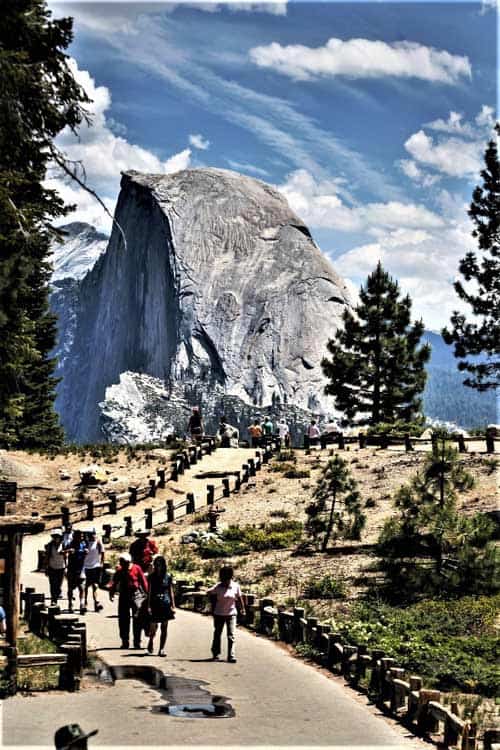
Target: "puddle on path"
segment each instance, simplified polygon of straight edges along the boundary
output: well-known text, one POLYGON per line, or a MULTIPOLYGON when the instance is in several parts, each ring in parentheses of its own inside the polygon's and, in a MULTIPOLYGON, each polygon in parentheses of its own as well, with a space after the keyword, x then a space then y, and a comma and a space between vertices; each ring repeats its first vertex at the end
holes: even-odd
POLYGON ((109 666, 96 657, 94 661, 96 678, 102 683, 112 685, 118 680, 128 679, 142 681, 159 691, 161 695, 165 700, 165 704, 152 706, 148 709, 153 713, 161 713, 176 717, 189 718, 227 718, 235 716, 235 712, 225 696, 213 695, 203 686, 209 684, 201 680, 190 679, 183 676, 167 675, 159 668, 144 665, 125 665, 109 666))

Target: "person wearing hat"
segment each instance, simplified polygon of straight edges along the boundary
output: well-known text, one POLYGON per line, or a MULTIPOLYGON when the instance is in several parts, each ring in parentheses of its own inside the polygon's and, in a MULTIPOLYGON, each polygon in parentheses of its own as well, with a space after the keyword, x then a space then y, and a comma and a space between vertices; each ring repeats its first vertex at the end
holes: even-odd
POLYGON ((147 603, 148 584, 141 567, 133 562, 130 553, 121 553, 119 563, 109 589, 109 598, 113 601, 115 593, 119 591, 118 609, 119 629, 121 640, 121 648, 129 649, 130 618, 133 617, 133 632, 134 648, 139 649, 141 645, 141 638, 142 622, 140 616, 141 611, 147 603))
POLYGON ((188 429, 190 433, 193 442, 200 442, 202 438, 203 434, 203 424, 201 414, 198 406, 194 406, 188 424, 188 429))
POLYGON ((51 540, 45 547, 47 555, 47 564, 46 573, 49 579, 50 595, 52 605, 56 605, 58 600, 62 595, 62 586, 66 565, 66 559, 62 542, 63 531, 59 528, 51 531, 51 540))
POLYGON ((138 529, 135 534, 137 538, 130 546, 129 551, 133 563, 139 565, 144 573, 149 573, 152 568, 152 562, 155 555, 159 552, 157 543, 153 539, 149 538, 149 532, 146 530, 138 529))
POLYGON ((56 750, 86 750, 87 748, 87 740, 98 733, 97 729, 87 733, 84 733, 79 724, 70 724, 59 728, 55 733, 54 740, 56 750))

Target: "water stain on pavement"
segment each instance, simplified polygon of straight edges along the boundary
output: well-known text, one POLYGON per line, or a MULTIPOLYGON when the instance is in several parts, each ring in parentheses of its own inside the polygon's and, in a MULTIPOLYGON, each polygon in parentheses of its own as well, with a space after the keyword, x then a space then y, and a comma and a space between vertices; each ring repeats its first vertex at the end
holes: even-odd
POLYGON ((156 689, 165 700, 165 704, 142 708, 147 708, 153 713, 161 713, 176 717, 189 718, 227 718, 235 716, 235 712, 225 696, 212 695, 204 686, 209 684, 201 680, 190 679, 182 676, 166 675, 161 669, 147 665, 123 665, 109 666, 97 658, 95 664, 96 675, 100 682, 112 685, 118 680, 127 679, 142 681, 156 689))

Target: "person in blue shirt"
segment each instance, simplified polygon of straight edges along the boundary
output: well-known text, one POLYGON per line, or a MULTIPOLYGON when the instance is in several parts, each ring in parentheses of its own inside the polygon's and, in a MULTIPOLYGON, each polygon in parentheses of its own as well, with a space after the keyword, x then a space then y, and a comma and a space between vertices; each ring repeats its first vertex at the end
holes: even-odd
POLYGON ((5 636, 6 632, 6 613, 3 607, 0 606, 0 636, 5 636))
POLYGON ((68 593, 69 611, 73 612, 73 593, 75 588, 78 589, 80 604, 80 613, 84 615, 86 611, 85 600, 85 578, 84 565, 86 556, 88 552, 88 548, 86 543, 83 539, 81 531, 78 529, 73 532, 73 538, 69 548, 66 550, 67 560, 67 573, 68 593))

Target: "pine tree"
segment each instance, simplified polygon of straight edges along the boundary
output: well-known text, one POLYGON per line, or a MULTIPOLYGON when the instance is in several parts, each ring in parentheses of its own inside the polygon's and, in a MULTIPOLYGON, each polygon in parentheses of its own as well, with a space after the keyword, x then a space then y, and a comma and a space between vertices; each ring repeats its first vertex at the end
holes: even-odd
MULTIPOLYGON (((460 261, 459 269, 466 282, 474 281, 473 287, 467 290, 459 279, 454 285, 459 298, 470 306, 475 319, 468 322, 465 315, 456 311, 451 316, 451 328, 441 331, 446 342, 454 345, 454 354, 459 360, 458 369, 471 374, 464 380, 465 384, 480 391, 496 388, 500 385, 500 165, 496 142, 491 140, 485 152, 485 167, 481 172, 483 183, 475 188, 469 214, 475 226, 472 235, 477 241, 479 249, 484 254, 480 260, 472 250, 460 261), (478 361, 476 355, 486 355, 486 359, 478 361)), ((496 132, 500 134, 500 127, 497 123, 496 132)))
POLYGON ((55 382, 52 376, 54 361, 49 357, 55 343, 55 320, 48 308, 48 283, 50 272, 47 260, 53 233, 52 222, 68 212, 57 193, 43 185, 48 165, 53 159, 60 163, 64 159, 53 143, 55 138, 66 126, 74 131, 86 115, 82 105, 89 101, 68 67, 68 58, 64 51, 72 41, 72 18, 52 20, 44 0, 12 0, 3 4, 0 28, 0 382, 0 446, 21 445, 33 446, 59 443, 62 436, 53 407, 55 382))
POLYGON ((458 494, 473 487, 473 478, 458 461, 458 453, 441 436, 436 442, 427 458, 422 472, 415 475, 410 483, 401 487, 395 497, 395 506, 399 511, 399 516, 386 521, 378 545, 378 553, 383 559, 382 565, 393 588, 399 595, 403 592, 410 598, 423 593, 475 593, 492 591, 495 587, 494 572, 498 570, 498 560, 494 544, 491 540, 493 533, 493 523, 482 514, 467 516, 457 508, 458 494))
POLYGON ((347 463, 340 456, 335 456, 326 466, 318 481, 313 494, 314 500, 306 509, 308 517, 306 529, 315 542, 320 544, 321 551, 325 552, 333 535, 353 539, 359 539, 366 520, 361 510, 360 498, 356 483, 349 470, 347 463))
POLYGON ((347 420, 371 425, 405 423, 414 421, 421 407, 420 395, 425 387, 426 375, 424 367, 430 356, 429 345, 418 346, 424 330, 422 321, 411 324, 411 300, 409 296, 401 298, 398 284, 384 270, 379 262, 375 270, 367 279, 366 286, 361 288, 360 299, 354 314, 347 310, 343 314, 344 327, 337 331, 335 339, 329 341, 327 347, 332 359, 322 359, 323 371, 330 381, 325 388, 326 393, 334 396, 336 408, 343 412, 347 420))

